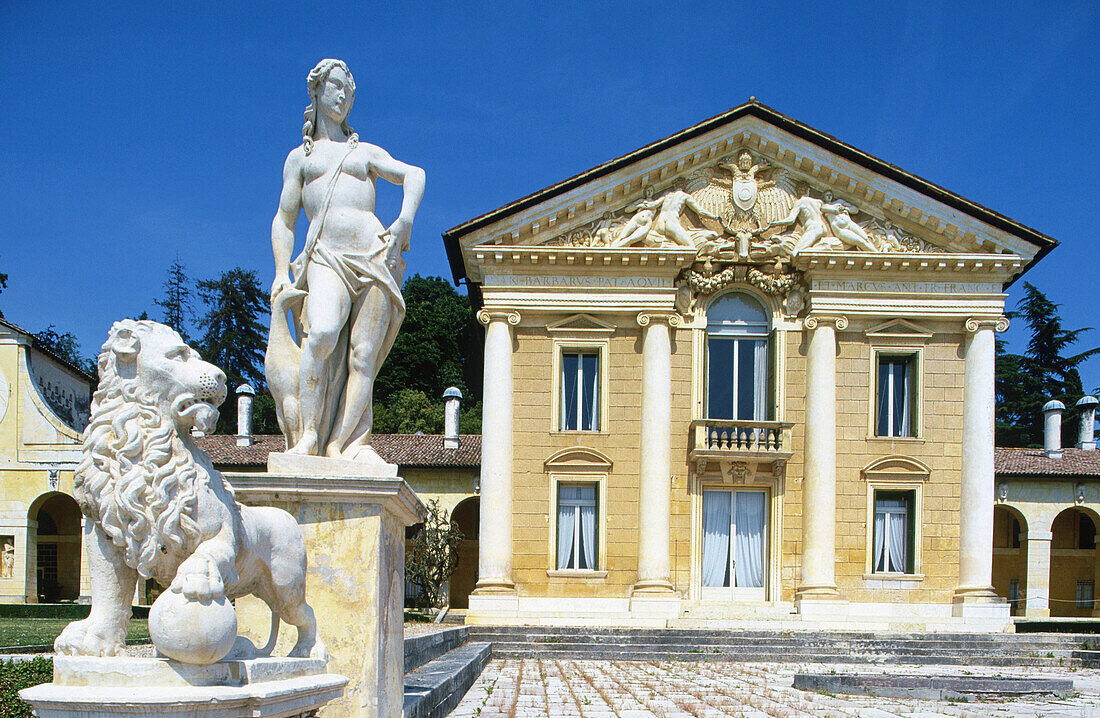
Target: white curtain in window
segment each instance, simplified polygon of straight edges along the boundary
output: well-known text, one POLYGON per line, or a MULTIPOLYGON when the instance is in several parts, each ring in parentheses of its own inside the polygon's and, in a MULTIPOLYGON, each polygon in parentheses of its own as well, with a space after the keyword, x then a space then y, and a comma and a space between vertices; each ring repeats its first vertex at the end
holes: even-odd
POLYGON ((754 348, 754 402, 753 419, 757 421, 766 420, 766 416, 768 401, 767 341, 763 340, 756 340, 754 348))
POLYGON ((908 362, 899 362, 894 365, 895 376, 894 380, 895 392, 895 435, 902 436, 912 436, 910 424, 910 375, 908 362))
POLYGON ((731 527, 731 496, 729 492, 711 491, 703 491, 703 540, 702 585, 708 587, 720 587, 727 586, 727 574, 729 563, 730 531, 731 527))
POLYGON ((575 487, 559 486, 558 526, 557 559, 557 569, 569 569, 572 556, 576 514, 576 507, 571 503, 566 501, 566 494, 572 492, 575 487))
POLYGON ((885 558, 885 552, 886 514, 876 510, 874 518, 873 539, 874 544, 873 549, 873 571, 886 571, 885 558))
POLYGON ((582 382, 583 400, 582 405, 583 413, 580 430, 598 430, 598 383, 597 379, 598 373, 598 356, 594 354, 585 354, 580 356, 582 372, 582 382))
POLYGON ((562 358, 562 403, 563 411, 562 430, 578 430, 577 422, 578 410, 577 404, 578 398, 578 372, 579 356, 575 354, 564 354, 562 358))
POLYGON ((764 518, 764 492, 737 492, 735 508, 736 539, 735 544, 735 586, 740 587, 763 587, 763 540, 764 518))
POLYGON ((892 398, 889 391, 889 385, 890 363, 880 362, 878 369, 878 384, 877 429, 876 436, 887 436, 891 435, 890 417, 891 403, 892 398))
POLYGON ((896 572, 905 572, 907 568, 906 554, 907 546, 906 513, 892 512, 886 516, 889 523, 889 550, 890 566, 888 570, 896 572))
POLYGON ((594 504, 594 487, 593 490, 593 505, 582 505, 580 509, 581 531, 581 540, 583 548, 584 568, 592 570, 596 567, 595 556, 596 539, 595 534, 595 528, 596 508, 594 504))

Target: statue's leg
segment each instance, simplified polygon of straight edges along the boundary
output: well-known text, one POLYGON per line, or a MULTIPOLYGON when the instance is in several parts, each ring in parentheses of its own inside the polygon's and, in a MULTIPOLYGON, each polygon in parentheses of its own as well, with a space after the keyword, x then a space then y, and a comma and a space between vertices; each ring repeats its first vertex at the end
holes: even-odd
POLYGON ((369 287, 362 298, 351 329, 347 387, 340 422, 330 442, 330 453, 339 452, 349 455, 366 442, 371 428, 372 414, 373 384, 384 357, 381 353, 393 316, 393 307, 389 297, 381 287, 375 284, 369 287))
POLYGON ((308 267, 309 299, 306 306, 306 315, 310 330, 303 344, 299 378, 300 412, 303 431, 299 441, 288 452, 310 455, 316 454, 321 430, 319 425, 325 409, 326 385, 326 364, 336 345, 341 331, 348 319, 351 307, 351 301, 346 288, 335 272, 326 266, 314 263, 308 267))
POLYGON ((102 530, 93 522, 87 520, 84 532, 84 543, 87 550, 92 603, 89 618, 68 624, 54 643, 56 653, 67 655, 111 656, 123 654, 126 631, 131 614, 131 605, 138 576, 135 570, 125 565, 122 549, 114 545, 102 530))

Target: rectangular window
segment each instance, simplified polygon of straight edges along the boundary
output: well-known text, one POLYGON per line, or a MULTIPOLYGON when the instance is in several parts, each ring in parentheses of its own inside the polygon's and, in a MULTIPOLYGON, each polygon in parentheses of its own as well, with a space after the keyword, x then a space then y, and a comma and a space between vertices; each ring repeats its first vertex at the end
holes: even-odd
POLYGON ((599 354, 595 352, 571 352, 567 351, 562 353, 562 362, 561 431, 599 431, 599 354))
POLYGON ((874 497, 873 551, 872 571, 876 573, 913 573, 915 550, 915 531, 914 516, 915 496, 913 491, 876 491, 874 497))
POLYGON ((1008 598, 1010 607, 1010 611, 1012 615, 1017 615, 1017 611, 1020 607, 1019 579, 1011 579, 1009 586, 1009 594, 1008 598))
POLYGON ((1094 581, 1078 581, 1076 587, 1076 607, 1079 609, 1092 609, 1094 606, 1094 581))
POLYGON ((557 556, 557 569, 562 570, 569 569, 596 570, 597 544, 596 534, 597 493, 595 484, 558 484, 557 556))
POLYGON ((708 418, 725 420, 766 421, 768 413, 768 343, 766 339, 732 338, 711 335, 708 340, 709 371, 708 376, 708 418))
POLYGON ((877 372, 876 436, 912 437, 916 435, 914 416, 915 402, 915 355, 907 356, 879 356, 877 372))

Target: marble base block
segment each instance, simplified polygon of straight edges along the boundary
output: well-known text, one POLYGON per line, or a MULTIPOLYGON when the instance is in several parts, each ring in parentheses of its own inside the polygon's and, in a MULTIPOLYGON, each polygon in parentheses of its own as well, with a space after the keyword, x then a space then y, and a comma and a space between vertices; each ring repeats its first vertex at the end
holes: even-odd
MULTIPOLYGON (((341 718, 345 716, 401 716, 404 697, 403 607, 405 527, 423 520, 425 509, 407 483, 398 477, 358 477, 268 473, 260 474, 227 474, 239 500, 247 504, 275 505, 293 514, 303 531, 309 563, 306 582, 307 597, 317 616, 319 636, 325 642, 331 657, 328 670, 351 678, 344 697, 329 704, 320 714, 325 718, 341 718)), ((237 599, 238 631, 259 646, 267 642, 271 616, 265 604, 253 597, 237 599)), ((275 652, 285 654, 296 638, 294 628, 283 626, 275 652)))
POLYGON ((270 474, 325 477, 397 478, 398 465, 384 462, 379 456, 377 462, 367 462, 345 459, 303 455, 280 452, 271 452, 268 457, 268 469, 270 474))
POLYGON ((243 715, 261 718, 295 718, 309 716, 343 694, 347 678, 325 672, 325 661, 312 659, 266 658, 243 660, 225 660, 205 666, 192 665, 163 658, 108 658, 56 656, 54 660, 54 682, 21 690, 20 697, 30 704, 38 718, 114 718, 120 716, 176 716, 192 718, 235 718, 243 715))

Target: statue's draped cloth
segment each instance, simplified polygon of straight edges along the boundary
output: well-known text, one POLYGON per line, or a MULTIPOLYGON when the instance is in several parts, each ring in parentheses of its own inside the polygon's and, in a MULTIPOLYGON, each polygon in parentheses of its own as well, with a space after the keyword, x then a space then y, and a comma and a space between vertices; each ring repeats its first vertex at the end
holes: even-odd
MULTIPOLYGON (((324 407, 318 440, 319 453, 325 454, 331 434, 343 421, 350 352, 350 331, 362 309, 362 300, 371 286, 377 286, 384 292, 391 305, 388 327, 379 354, 379 367, 388 355, 405 316, 405 302, 400 292, 405 266, 400 250, 391 239, 374 234, 366 248, 358 252, 332 250, 323 241, 323 227, 335 186, 344 165, 343 159, 334 173, 317 216, 312 218, 304 249, 291 264, 295 287, 308 293, 303 302, 291 311, 300 345, 309 331, 305 308, 310 300, 308 292, 308 267, 315 263, 329 268, 341 280, 350 297, 351 309, 336 346, 326 363, 323 384, 325 388, 324 407)), ((366 445, 369 439, 370 423, 365 416, 359 418, 359 424, 346 446, 336 447, 341 451, 353 445, 366 445)))

